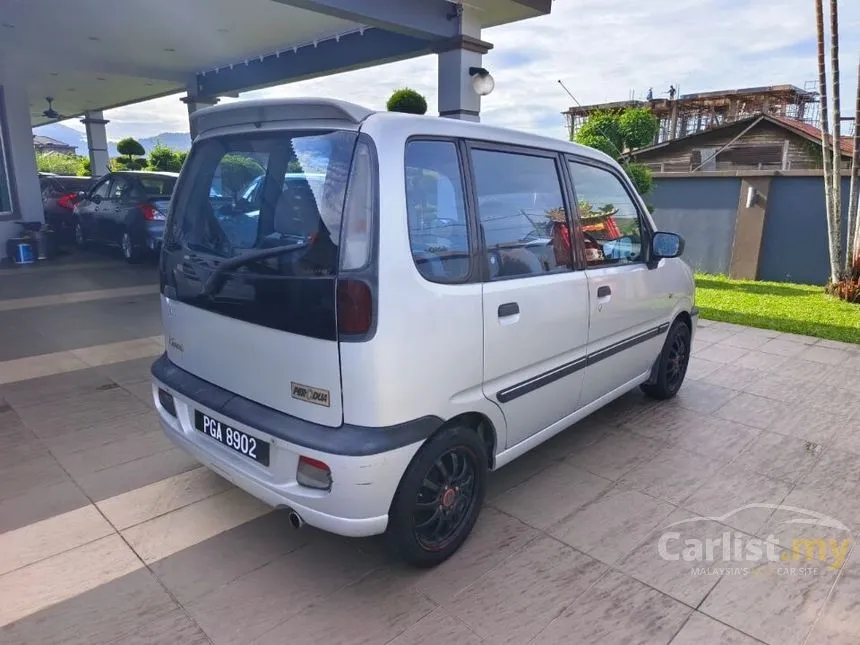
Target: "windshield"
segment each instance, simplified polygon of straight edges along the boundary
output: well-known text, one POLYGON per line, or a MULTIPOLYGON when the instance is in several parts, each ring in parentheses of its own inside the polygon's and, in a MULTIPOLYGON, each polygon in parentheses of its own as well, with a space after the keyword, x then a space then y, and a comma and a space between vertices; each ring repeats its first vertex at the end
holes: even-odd
POLYGON ((221 260, 235 257, 249 251, 295 245, 295 251, 260 261, 274 274, 285 276, 335 275, 338 264, 340 225, 350 164, 357 134, 350 132, 301 132, 233 135, 202 141, 193 151, 178 191, 165 240, 166 249, 184 249, 207 259, 221 260))

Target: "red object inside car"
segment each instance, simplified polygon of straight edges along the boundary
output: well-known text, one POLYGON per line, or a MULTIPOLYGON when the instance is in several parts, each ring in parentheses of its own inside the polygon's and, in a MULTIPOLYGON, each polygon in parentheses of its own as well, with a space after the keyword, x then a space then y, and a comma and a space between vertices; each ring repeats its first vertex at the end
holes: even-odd
POLYGON ((70 193, 59 198, 57 201, 58 206, 68 210, 73 210, 75 204, 77 200, 77 193, 70 193))

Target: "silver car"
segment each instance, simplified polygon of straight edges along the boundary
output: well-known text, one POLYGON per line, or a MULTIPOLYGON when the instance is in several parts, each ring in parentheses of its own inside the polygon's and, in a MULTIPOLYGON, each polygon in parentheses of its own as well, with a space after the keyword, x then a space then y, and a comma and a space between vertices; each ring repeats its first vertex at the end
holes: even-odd
POLYGON ((681 259, 683 239, 658 230, 619 164, 599 152, 563 141, 443 118, 374 112, 345 102, 316 99, 239 102, 196 112, 198 136, 181 174, 166 222, 160 269, 166 353, 153 364, 153 396, 167 435, 202 463, 273 507, 288 509, 292 521, 348 536, 386 535, 404 559, 417 566, 436 566, 459 548, 472 530, 483 502, 487 475, 628 391, 641 387, 646 395, 662 399, 676 395, 684 379, 697 318, 692 271, 681 259))

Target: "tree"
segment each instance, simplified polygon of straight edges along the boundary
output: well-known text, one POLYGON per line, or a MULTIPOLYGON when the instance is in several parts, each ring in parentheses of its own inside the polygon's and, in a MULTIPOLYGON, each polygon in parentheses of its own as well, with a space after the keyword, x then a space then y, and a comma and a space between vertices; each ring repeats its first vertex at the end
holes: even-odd
POLYGON ((84 164, 85 158, 72 154, 63 154, 55 152, 36 152, 36 162, 38 171, 68 176, 78 176, 85 175, 84 164))
POLYGON ((265 173, 265 169, 257 161, 252 158, 237 154, 225 154, 220 163, 221 171, 221 180, 223 188, 230 193, 233 198, 236 198, 242 189, 255 178, 265 173))
POLYGON ((855 108, 854 129, 852 152, 851 176, 849 192, 849 201, 847 227, 846 256, 846 271, 853 280, 860 282, 860 61, 858 67, 858 73, 857 92, 855 108))
POLYGON ((145 150, 141 144, 135 139, 131 137, 126 137, 117 142, 117 152, 122 155, 126 156, 130 159, 133 157, 145 155, 145 150))
POLYGON ((148 164, 148 168, 156 171, 173 172, 177 172, 181 169, 182 163, 178 151, 164 145, 159 140, 149 153, 148 164))
POLYGON ((112 170, 141 170, 145 168, 147 163, 145 158, 141 157, 115 157, 110 160, 110 166, 112 170))
POLYGON ((659 129, 659 121, 648 108, 627 108, 619 115, 619 124, 626 149, 633 150, 650 145, 654 142, 659 129))
POLYGON ((408 88, 402 88, 393 92, 386 104, 388 111, 424 115, 427 111, 427 103, 425 97, 416 91, 408 88))
POLYGON ((620 112, 596 111, 589 116, 576 132, 574 139, 577 143, 598 149, 617 159, 623 154, 625 145, 620 119, 620 112))
POLYGON ((636 163, 627 163, 623 166, 626 173, 631 180, 639 194, 644 196, 650 194, 653 189, 653 177, 650 169, 646 166, 636 163))
POLYGON ((600 111, 593 112, 578 129, 573 139, 577 143, 597 149, 621 162, 624 168, 640 195, 647 195, 653 190, 653 179, 651 171, 646 166, 628 161, 623 156, 625 152, 633 151, 652 143, 657 133, 659 126, 658 121, 648 108, 628 108, 620 112, 600 111))

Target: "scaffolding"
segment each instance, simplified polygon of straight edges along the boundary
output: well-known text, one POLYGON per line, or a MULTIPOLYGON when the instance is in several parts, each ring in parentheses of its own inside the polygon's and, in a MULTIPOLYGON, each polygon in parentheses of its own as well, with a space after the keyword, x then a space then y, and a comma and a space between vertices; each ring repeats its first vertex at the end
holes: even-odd
POLYGON ((581 124, 596 111, 620 111, 630 107, 649 109, 658 118, 659 128, 654 140, 655 144, 702 132, 726 124, 761 114, 785 117, 818 126, 820 105, 817 83, 805 83, 804 89, 791 85, 778 85, 678 95, 674 87, 669 88, 668 98, 654 98, 650 89, 645 100, 632 100, 572 107, 564 113, 572 140, 581 124))

